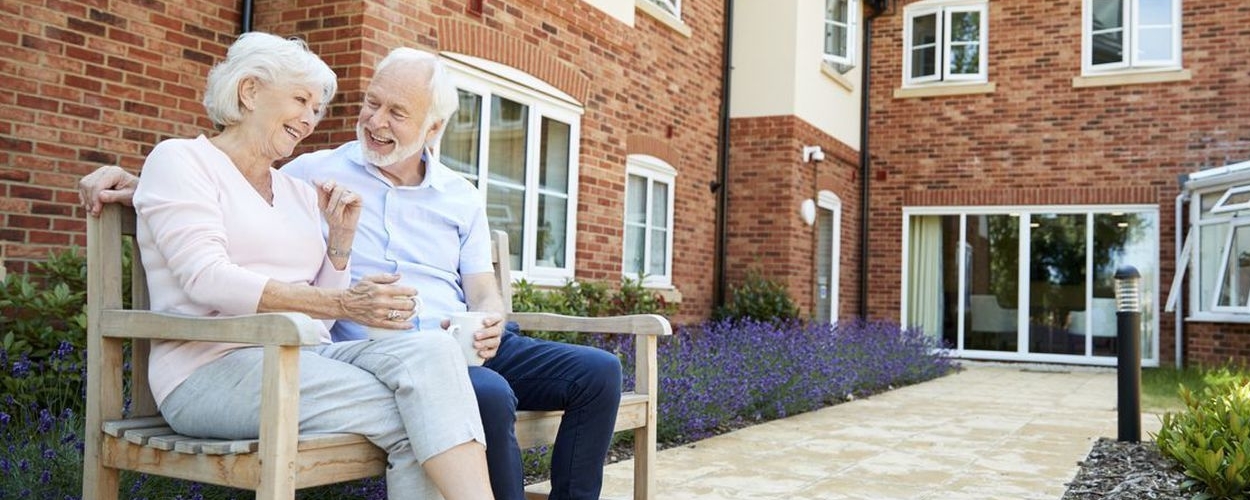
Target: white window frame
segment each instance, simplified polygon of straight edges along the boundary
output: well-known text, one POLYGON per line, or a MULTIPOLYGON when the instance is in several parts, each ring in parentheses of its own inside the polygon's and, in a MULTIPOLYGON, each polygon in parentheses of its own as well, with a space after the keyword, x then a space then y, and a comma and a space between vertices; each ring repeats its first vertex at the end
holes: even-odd
POLYGON ((1171 58, 1151 60, 1141 59, 1138 53, 1138 41, 1143 38, 1140 31, 1144 28, 1155 28, 1159 26, 1143 26, 1140 19, 1140 0, 1119 0, 1126 25, 1120 27, 1123 37, 1124 61, 1094 65, 1092 61, 1093 53, 1093 0, 1083 0, 1082 31, 1082 74, 1086 75, 1107 73, 1180 69, 1182 62, 1182 0, 1169 0, 1172 14, 1171 58))
MULTIPOLYGON (((644 275, 641 285, 650 288, 667 288, 672 287, 675 190, 676 186, 675 179, 677 172, 671 165, 658 158, 648 155, 635 154, 627 156, 626 171, 626 200, 628 200, 629 176, 636 176, 646 179, 648 183, 647 196, 644 202, 646 216, 643 247, 644 251, 643 265, 644 275), (647 273, 651 266, 651 229, 657 225, 652 219, 653 215, 651 210, 655 184, 667 185, 667 220, 663 222, 667 229, 665 247, 665 264, 666 273, 659 275, 647 273)), ((626 268, 625 251, 628 246, 627 236, 628 218, 628 207, 626 202, 623 207, 622 262, 622 276, 632 279, 637 279, 638 275, 630 273, 626 268)))
MULTIPOLYGON (((1189 279, 1189 320, 1234 323, 1250 323, 1250 303, 1219 305, 1222 289, 1228 281, 1227 276, 1232 270, 1229 266, 1229 257, 1238 228, 1250 225, 1250 212, 1244 203, 1227 204, 1229 197, 1250 191, 1250 183, 1244 174, 1237 174, 1236 178, 1223 182, 1217 179, 1194 190, 1191 195, 1190 208, 1190 231, 1185 244, 1192 247, 1188 255, 1189 279), (1203 236, 1208 231, 1224 231, 1218 240, 1221 246, 1214 262, 1204 261, 1203 236), (1202 300, 1203 277, 1213 269, 1214 289, 1207 301, 1202 300), (1202 205, 1203 196, 1218 196, 1218 200, 1204 213, 1202 205)), ((1241 291, 1243 302, 1250 296, 1250 291, 1241 291)), ((1178 268, 1186 263, 1178 261, 1178 268)))
POLYGON ((487 61, 483 62, 467 56, 454 55, 446 62, 459 90, 474 93, 481 97, 481 115, 476 122, 483 125, 478 146, 479 171, 476 176, 461 174, 477 186, 485 203, 489 192, 489 124, 492 111, 492 96, 497 96, 528 106, 527 121, 524 199, 524 211, 521 252, 521 268, 512 270, 513 280, 525 279, 537 285, 558 286, 573 278, 576 267, 576 256, 580 122, 583 109, 568 96, 532 76, 518 70, 487 61), (569 125, 569 162, 564 255, 564 267, 541 266, 536 260, 537 250, 538 202, 540 194, 551 194, 540 190, 539 168, 541 144, 541 125, 544 117, 569 125))
POLYGON ((823 26, 826 31, 822 31, 822 51, 824 60, 828 63, 847 66, 853 66, 856 61, 856 41, 858 37, 858 25, 861 12, 859 5, 859 0, 825 0, 825 14, 823 26), (843 27, 846 38, 843 43, 847 50, 847 55, 841 56, 825 52, 827 45, 826 32, 830 26, 843 27), (847 2, 847 19, 841 22, 829 17, 830 11, 829 3, 847 2))
POLYGON ((911 87, 923 85, 981 83, 988 81, 988 47, 989 43, 988 20, 988 8, 986 0, 959 0, 935 1, 930 0, 909 5, 904 8, 903 61, 903 87, 911 87), (952 74, 950 70, 951 54, 950 23, 952 14, 952 13, 979 12, 978 72, 970 74, 952 74), (934 14, 936 21, 937 67, 934 75, 912 76, 913 54, 913 19, 934 14))

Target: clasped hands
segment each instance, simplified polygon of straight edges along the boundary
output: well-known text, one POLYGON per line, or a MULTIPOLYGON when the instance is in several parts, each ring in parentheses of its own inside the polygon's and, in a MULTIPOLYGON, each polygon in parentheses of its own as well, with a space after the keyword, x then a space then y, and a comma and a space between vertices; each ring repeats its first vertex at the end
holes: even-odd
MULTIPOLYGON (((399 274, 377 274, 364 277, 345 291, 342 302, 346 318, 369 327, 399 330, 405 330, 413 328, 411 319, 421 312, 422 302, 415 288, 397 284, 400 278, 399 274)), ((495 315, 484 320, 482 329, 474 334, 475 341, 474 345, 481 357, 488 360, 494 357, 500 344, 504 323, 502 315, 495 315)), ((449 325, 449 321, 444 319, 440 326, 445 330, 449 325)))

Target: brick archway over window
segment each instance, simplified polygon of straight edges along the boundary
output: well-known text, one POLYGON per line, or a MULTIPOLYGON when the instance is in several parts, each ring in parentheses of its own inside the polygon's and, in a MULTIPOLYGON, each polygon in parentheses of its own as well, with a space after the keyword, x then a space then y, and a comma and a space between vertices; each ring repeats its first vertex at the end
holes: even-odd
POLYGON ((652 136, 639 134, 633 134, 627 137, 626 152, 629 155, 639 154, 652 156, 664 161, 674 168, 677 168, 679 156, 676 150, 666 140, 652 136))
POLYGON ((526 43, 520 39, 506 35, 477 24, 449 19, 441 19, 439 23, 439 33, 438 38, 439 50, 458 53, 493 61, 521 70, 540 79, 572 97, 580 103, 587 102, 590 86, 590 79, 579 70, 555 57, 543 52, 539 47, 526 43))

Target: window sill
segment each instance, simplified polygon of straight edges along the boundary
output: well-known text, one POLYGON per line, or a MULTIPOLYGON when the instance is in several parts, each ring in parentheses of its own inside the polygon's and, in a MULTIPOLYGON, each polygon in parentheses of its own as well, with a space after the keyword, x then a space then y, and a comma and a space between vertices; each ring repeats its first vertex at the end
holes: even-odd
POLYGON ((682 295, 680 291, 672 287, 667 288, 653 289, 654 292, 663 298, 666 303, 673 304, 680 304, 682 301, 682 295))
POLYGON ((1155 71, 1134 71, 1118 72, 1105 74, 1085 75, 1074 77, 1072 81, 1074 88, 1082 88, 1127 85, 1187 81, 1192 80, 1192 73, 1186 69, 1170 69, 1155 71))
POLYGON ((994 93, 996 89, 996 84, 992 82, 985 82, 981 83, 961 83, 955 84, 947 83, 924 86, 898 88, 894 92, 894 97, 898 99, 963 95, 994 93))
POLYGON ((687 38, 692 36, 692 29, 679 18, 667 12, 646 0, 637 0, 636 5, 637 9, 650 16, 669 28, 687 38))
POLYGON ((842 73, 838 72, 834 65, 826 61, 821 61, 821 72, 832 81, 848 91, 854 91, 855 87, 854 83, 842 73))
POLYGON ((1205 312, 1201 312, 1190 315, 1184 319, 1187 322, 1200 323, 1250 323, 1250 314, 1223 313, 1205 312))

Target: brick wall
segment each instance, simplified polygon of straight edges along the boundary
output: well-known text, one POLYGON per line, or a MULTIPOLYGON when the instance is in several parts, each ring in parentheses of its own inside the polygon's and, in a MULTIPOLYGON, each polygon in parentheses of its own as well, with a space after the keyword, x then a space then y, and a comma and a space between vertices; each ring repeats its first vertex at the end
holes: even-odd
MULTIPOLYGON (((1240 41, 1250 34, 1250 9, 1238 2, 1184 2, 1183 62, 1193 75, 1191 81, 1073 89, 1072 78, 1080 74, 1081 0, 1042 2, 1012 0, 989 2, 989 80, 997 85, 994 93, 962 96, 898 99, 891 94, 901 85, 903 1, 874 24, 872 89, 872 167, 870 273, 874 278, 869 303, 871 316, 898 318, 902 207, 914 205, 971 205, 1147 203, 1159 206, 1161 294, 1165 298, 1174 270, 1172 209, 1180 174, 1250 158, 1250 73, 1243 70, 1250 46, 1240 41)), ((1248 361, 1246 347, 1250 341, 1239 328, 1224 326, 1187 326, 1190 360, 1214 360, 1229 354, 1248 361)), ((1161 362, 1172 359, 1172 315, 1161 313, 1161 362)))
MULTIPOLYGON (((665 143, 677 172, 675 191, 674 282, 684 298, 678 322, 702 318, 711 311, 716 201, 707 184, 716 178, 718 108, 720 97, 723 2, 711 0, 683 1, 684 21, 695 34, 689 39, 641 12, 631 28, 581 1, 551 0, 516 4, 487 1, 478 15, 464 1, 386 2, 367 0, 257 1, 253 29, 303 37, 340 75, 340 91, 326 118, 299 151, 331 146, 352 139, 363 88, 375 63, 393 47, 400 45, 472 55, 510 64, 582 100, 577 279, 620 280, 625 169, 630 137, 648 137, 665 143)), ((185 6, 139 0, 123 9, 100 10, 98 2, 45 0, 3 6, 7 27, 0 35, 0 65, 15 81, 0 91, 0 218, 0 256, 12 270, 25 271, 25 264, 69 243, 83 244, 83 211, 76 207, 75 181, 102 163, 118 163, 136 170, 150 147, 163 138, 194 135, 210 129, 199 102, 204 76, 239 31, 238 2, 196 0, 185 6)))
POLYGON ((732 132, 728 186, 729 198, 727 281, 731 287, 742 282, 749 269, 758 269, 766 276, 784 283, 804 316, 811 314, 814 304, 814 286, 816 239, 815 229, 802 221, 798 210, 802 201, 816 198, 820 190, 830 190, 842 200, 842 232, 839 289, 840 317, 856 316, 858 312, 858 284, 859 186, 857 182, 858 153, 795 116, 766 117, 733 119, 731 123, 732 132), (824 162, 803 163, 801 151, 804 145, 820 145, 827 154, 824 162))
POLYGON ((211 62, 221 57, 238 27, 237 1, 198 1, 189 5, 145 1, 127 2, 124 9, 107 9, 95 1, 30 0, 0 5, 4 28, 0 32, 0 71, 6 76, 0 90, 0 233, 0 258, 11 271, 22 272, 53 249, 85 244, 84 212, 77 207, 76 180, 101 164, 120 164, 136 170, 145 154, 157 141, 174 136, 193 136, 210 127, 199 103, 203 77, 211 62))

